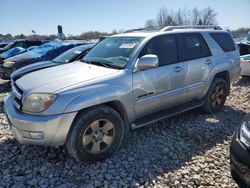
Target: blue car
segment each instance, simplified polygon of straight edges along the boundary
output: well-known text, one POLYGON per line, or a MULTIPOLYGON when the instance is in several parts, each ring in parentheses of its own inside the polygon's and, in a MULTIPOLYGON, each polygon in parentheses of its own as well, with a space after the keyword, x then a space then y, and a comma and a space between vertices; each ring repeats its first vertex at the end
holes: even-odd
POLYGON ((26 52, 16 56, 6 59, 0 69, 0 74, 2 78, 9 78, 10 74, 14 71, 20 68, 37 62, 44 61, 52 60, 53 59, 64 52, 72 48, 83 44, 82 42, 76 41, 53 41, 44 44, 40 46, 35 46, 31 48, 26 52))
POLYGON ((23 76, 24 75, 34 71, 39 70, 50 67, 64 64, 73 62, 79 60, 84 57, 87 53, 95 44, 87 44, 85 45, 81 45, 73 48, 61 54, 52 60, 50 61, 44 61, 31 64, 32 65, 25 66, 15 71, 11 74, 11 79, 15 80, 23 76))
POLYGON ((9 50, 16 47, 20 47, 25 49, 30 47, 33 46, 38 46, 43 44, 43 42, 39 40, 30 40, 20 39, 9 43, 3 47, 0 48, 0 54, 9 50))

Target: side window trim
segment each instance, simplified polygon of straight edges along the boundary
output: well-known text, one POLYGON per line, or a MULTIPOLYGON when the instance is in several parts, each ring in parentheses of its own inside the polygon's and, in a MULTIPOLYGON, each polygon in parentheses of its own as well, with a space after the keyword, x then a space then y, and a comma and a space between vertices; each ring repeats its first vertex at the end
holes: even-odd
POLYGON ((211 57, 212 55, 210 48, 208 44, 203 35, 199 33, 200 37, 200 41, 202 45, 202 54, 203 58, 207 57, 211 57), (206 48, 207 48, 209 52, 209 54, 210 55, 206 56, 204 51, 205 49, 206 48))

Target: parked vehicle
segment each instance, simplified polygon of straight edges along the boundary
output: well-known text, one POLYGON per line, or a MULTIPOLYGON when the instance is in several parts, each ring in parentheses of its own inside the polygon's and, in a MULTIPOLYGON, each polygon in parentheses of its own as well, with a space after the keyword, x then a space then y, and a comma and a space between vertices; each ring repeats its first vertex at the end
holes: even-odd
POLYGON ((171 26, 158 31, 147 31, 139 30, 132 32, 115 35, 105 39, 92 48, 82 60, 69 64, 48 68, 27 74, 12 82, 12 94, 5 99, 5 110, 10 123, 10 127, 19 143, 55 146, 66 144, 68 150, 72 156, 79 160, 90 160, 95 161, 105 159, 114 153, 121 145, 129 130, 134 129, 182 112, 199 107, 205 112, 214 113, 222 110, 226 99, 230 92, 230 83, 238 78, 240 71, 239 54, 231 36, 228 32, 222 30, 218 27, 206 26, 171 26))
POLYGON ((83 45, 72 48, 61 54, 52 60, 50 61, 44 61, 25 66, 19 69, 12 73, 11 78, 11 79, 15 80, 26 74, 34 71, 39 70, 50 67, 55 66, 61 65, 66 63, 70 63, 71 62, 76 61, 82 58, 95 44, 85 44, 87 45, 83 45))
POLYGON ((14 56, 18 55, 27 51, 27 49, 20 47, 16 47, 12 48, 9 50, 0 54, 0 64, 2 64, 4 60, 14 56))
POLYGON ((5 60, 0 70, 0 76, 5 79, 9 78, 11 73, 16 70, 20 68, 37 62, 51 60, 53 59, 60 54, 76 46, 82 45, 82 43, 78 41, 54 41, 42 45, 37 47, 33 47, 32 50, 29 51, 13 57, 5 60))
POLYGON ((231 174, 233 178, 240 187, 250 187, 250 150, 249 152, 250 144, 250 114, 248 114, 241 123, 241 126, 239 130, 235 134, 231 142, 230 149, 230 164, 231 174))
POLYGON ((6 42, 0 42, 0 48, 2 48, 6 46, 7 46, 8 43, 6 42))
POLYGON ((0 49, 0 54, 6 51, 7 51, 12 48, 17 47, 27 48, 33 46, 38 46, 43 44, 42 41, 38 40, 30 40, 18 39, 20 40, 16 40, 7 44, 5 47, 1 48, 0 49))
POLYGON ((244 76, 250 76, 250 54, 246 54, 248 55, 244 55, 239 58, 241 58, 240 62, 241 68, 241 75, 244 76))
POLYGON ((241 68, 241 75, 244 76, 250 76, 250 30, 248 33, 247 39, 243 41, 241 41, 237 43, 236 43, 239 49, 240 56, 241 60, 240 62, 241 68))

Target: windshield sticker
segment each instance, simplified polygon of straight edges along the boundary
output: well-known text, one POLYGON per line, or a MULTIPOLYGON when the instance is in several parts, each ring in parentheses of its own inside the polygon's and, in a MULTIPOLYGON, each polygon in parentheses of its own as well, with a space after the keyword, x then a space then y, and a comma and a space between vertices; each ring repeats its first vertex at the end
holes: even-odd
POLYGON ((130 49, 135 47, 136 45, 136 43, 125 43, 121 44, 122 45, 118 48, 126 48, 130 49))

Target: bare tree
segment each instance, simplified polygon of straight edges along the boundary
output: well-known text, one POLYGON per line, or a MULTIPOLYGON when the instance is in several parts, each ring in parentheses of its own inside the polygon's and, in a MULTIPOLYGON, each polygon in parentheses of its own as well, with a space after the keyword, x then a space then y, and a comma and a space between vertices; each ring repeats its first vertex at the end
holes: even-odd
POLYGON ((215 11, 210 7, 206 7, 208 8, 204 8, 201 13, 201 20, 203 25, 211 25, 216 24, 216 19, 217 13, 215 13, 215 11))
POLYGON ((197 8, 193 8, 192 11, 192 24, 195 25, 199 25, 200 17, 200 12, 197 8))
POLYGON ((145 23, 145 27, 159 27, 161 28, 166 26, 177 25, 192 25, 190 24, 197 25, 212 25, 217 23, 216 20, 217 13, 211 8, 209 7, 202 9, 195 8, 191 9, 189 9, 185 6, 182 8, 180 8, 176 11, 170 10, 164 7, 160 8, 155 20, 151 19, 149 20, 145 23))
POLYGON ((175 18, 177 26, 178 25, 183 25, 184 23, 183 18, 183 14, 181 9, 179 8, 176 14, 176 18, 175 18))
POLYGON ((168 10, 164 7, 160 8, 160 9, 157 15, 156 21, 158 26, 160 27, 164 27, 165 25, 168 14, 168 10))
POLYGON ((156 20, 151 19, 149 20, 147 20, 145 24, 145 27, 148 28, 157 27, 157 25, 155 21, 156 20))

